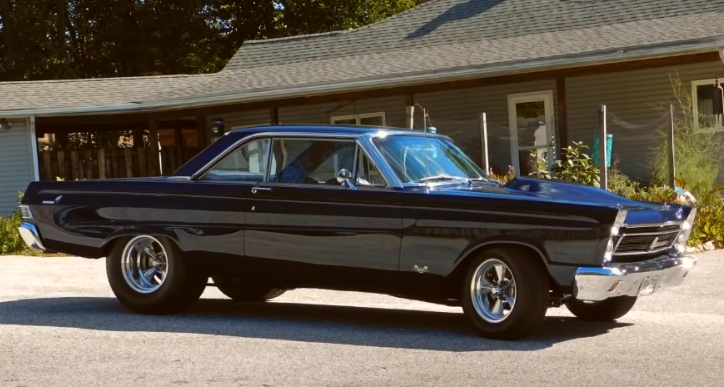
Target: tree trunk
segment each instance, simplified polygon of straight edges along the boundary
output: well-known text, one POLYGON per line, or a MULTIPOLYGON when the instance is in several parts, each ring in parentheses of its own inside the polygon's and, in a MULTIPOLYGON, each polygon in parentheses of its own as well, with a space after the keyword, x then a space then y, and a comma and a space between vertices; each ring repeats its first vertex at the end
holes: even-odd
POLYGON ((56 32, 57 46, 57 57, 60 62, 60 71, 59 78, 64 78, 69 76, 68 55, 67 47, 66 30, 67 4, 67 0, 57 0, 56 4, 57 6, 56 32))

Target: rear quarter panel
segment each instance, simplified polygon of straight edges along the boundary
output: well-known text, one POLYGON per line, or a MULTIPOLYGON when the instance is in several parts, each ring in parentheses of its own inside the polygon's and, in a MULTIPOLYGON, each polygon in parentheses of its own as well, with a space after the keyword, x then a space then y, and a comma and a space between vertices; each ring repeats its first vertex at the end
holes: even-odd
POLYGON ((105 256, 111 243, 117 238, 144 233, 168 236, 176 241, 187 257, 209 264, 243 254, 243 232, 247 185, 235 183, 213 183, 155 179, 151 180, 101 180, 97 181, 40 183, 39 187, 31 187, 22 204, 30 205, 36 223, 46 246, 50 250, 88 258, 99 258, 105 256), (57 204, 43 204, 44 200, 57 200, 57 204))

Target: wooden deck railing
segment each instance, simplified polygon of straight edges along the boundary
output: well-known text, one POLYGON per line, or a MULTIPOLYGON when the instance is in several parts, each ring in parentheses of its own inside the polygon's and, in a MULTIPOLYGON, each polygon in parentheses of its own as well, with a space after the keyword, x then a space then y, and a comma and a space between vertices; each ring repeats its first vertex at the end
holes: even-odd
POLYGON ((198 149, 192 148, 178 149, 174 147, 164 147, 156 154, 151 147, 144 148, 122 148, 100 149, 38 151, 40 180, 54 180, 58 177, 68 180, 98 179, 136 177, 143 177, 169 175, 198 152, 198 149), (159 156, 160 160, 161 172, 159 170, 159 156))

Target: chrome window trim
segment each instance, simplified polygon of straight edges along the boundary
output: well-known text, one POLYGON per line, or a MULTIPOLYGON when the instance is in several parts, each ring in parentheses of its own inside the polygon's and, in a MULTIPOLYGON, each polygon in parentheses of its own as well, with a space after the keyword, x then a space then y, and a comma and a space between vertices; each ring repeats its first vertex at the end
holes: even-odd
MULTIPOLYGON (((217 164, 239 148, 253 141, 261 138, 268 137, 273 141, 273 138, 282 136, 287 137, 307 137, 311 136, 315 137, 334 138, 356 138, 360 135, 354 134, 323 134, 312 132, 296 132, 292 133, 282 132, 262 132, 249 135, 234 142, 225 150, 205 164, 191 176, 191 180, 197 180, 202 177, 217 164)), ((267 162, 269 162, 271 158, 267 158, 267 162)))

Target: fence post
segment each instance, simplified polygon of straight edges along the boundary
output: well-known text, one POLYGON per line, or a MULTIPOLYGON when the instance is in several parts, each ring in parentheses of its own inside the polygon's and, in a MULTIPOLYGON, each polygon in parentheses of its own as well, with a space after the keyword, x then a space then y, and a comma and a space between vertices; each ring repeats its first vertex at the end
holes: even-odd
POLYGON ((608 188, 607 153, 607 111, 605 103, 599 111, 601 119, 600 122, 601 123, 600 128, 599 153, 600 179, 600 187, 605 190, 609 189, 608 188))
POLYGON ((481 142, 483 149, 483 164, 484 170, 486 174, 490 171, 489 163, 488 142, 487 123, 486 112, 482 112, 480 117, 481 123, 481 142))
POLYGON ((675 149, 674 145, 675 137, 674 129, 675 131, 674 116, 674 105, 670 103, 670 126, 668 136, 668 142, 669 150, 668 154, 669 176, 669 182, 672 189, 676 189, 675 175, 675 149))

